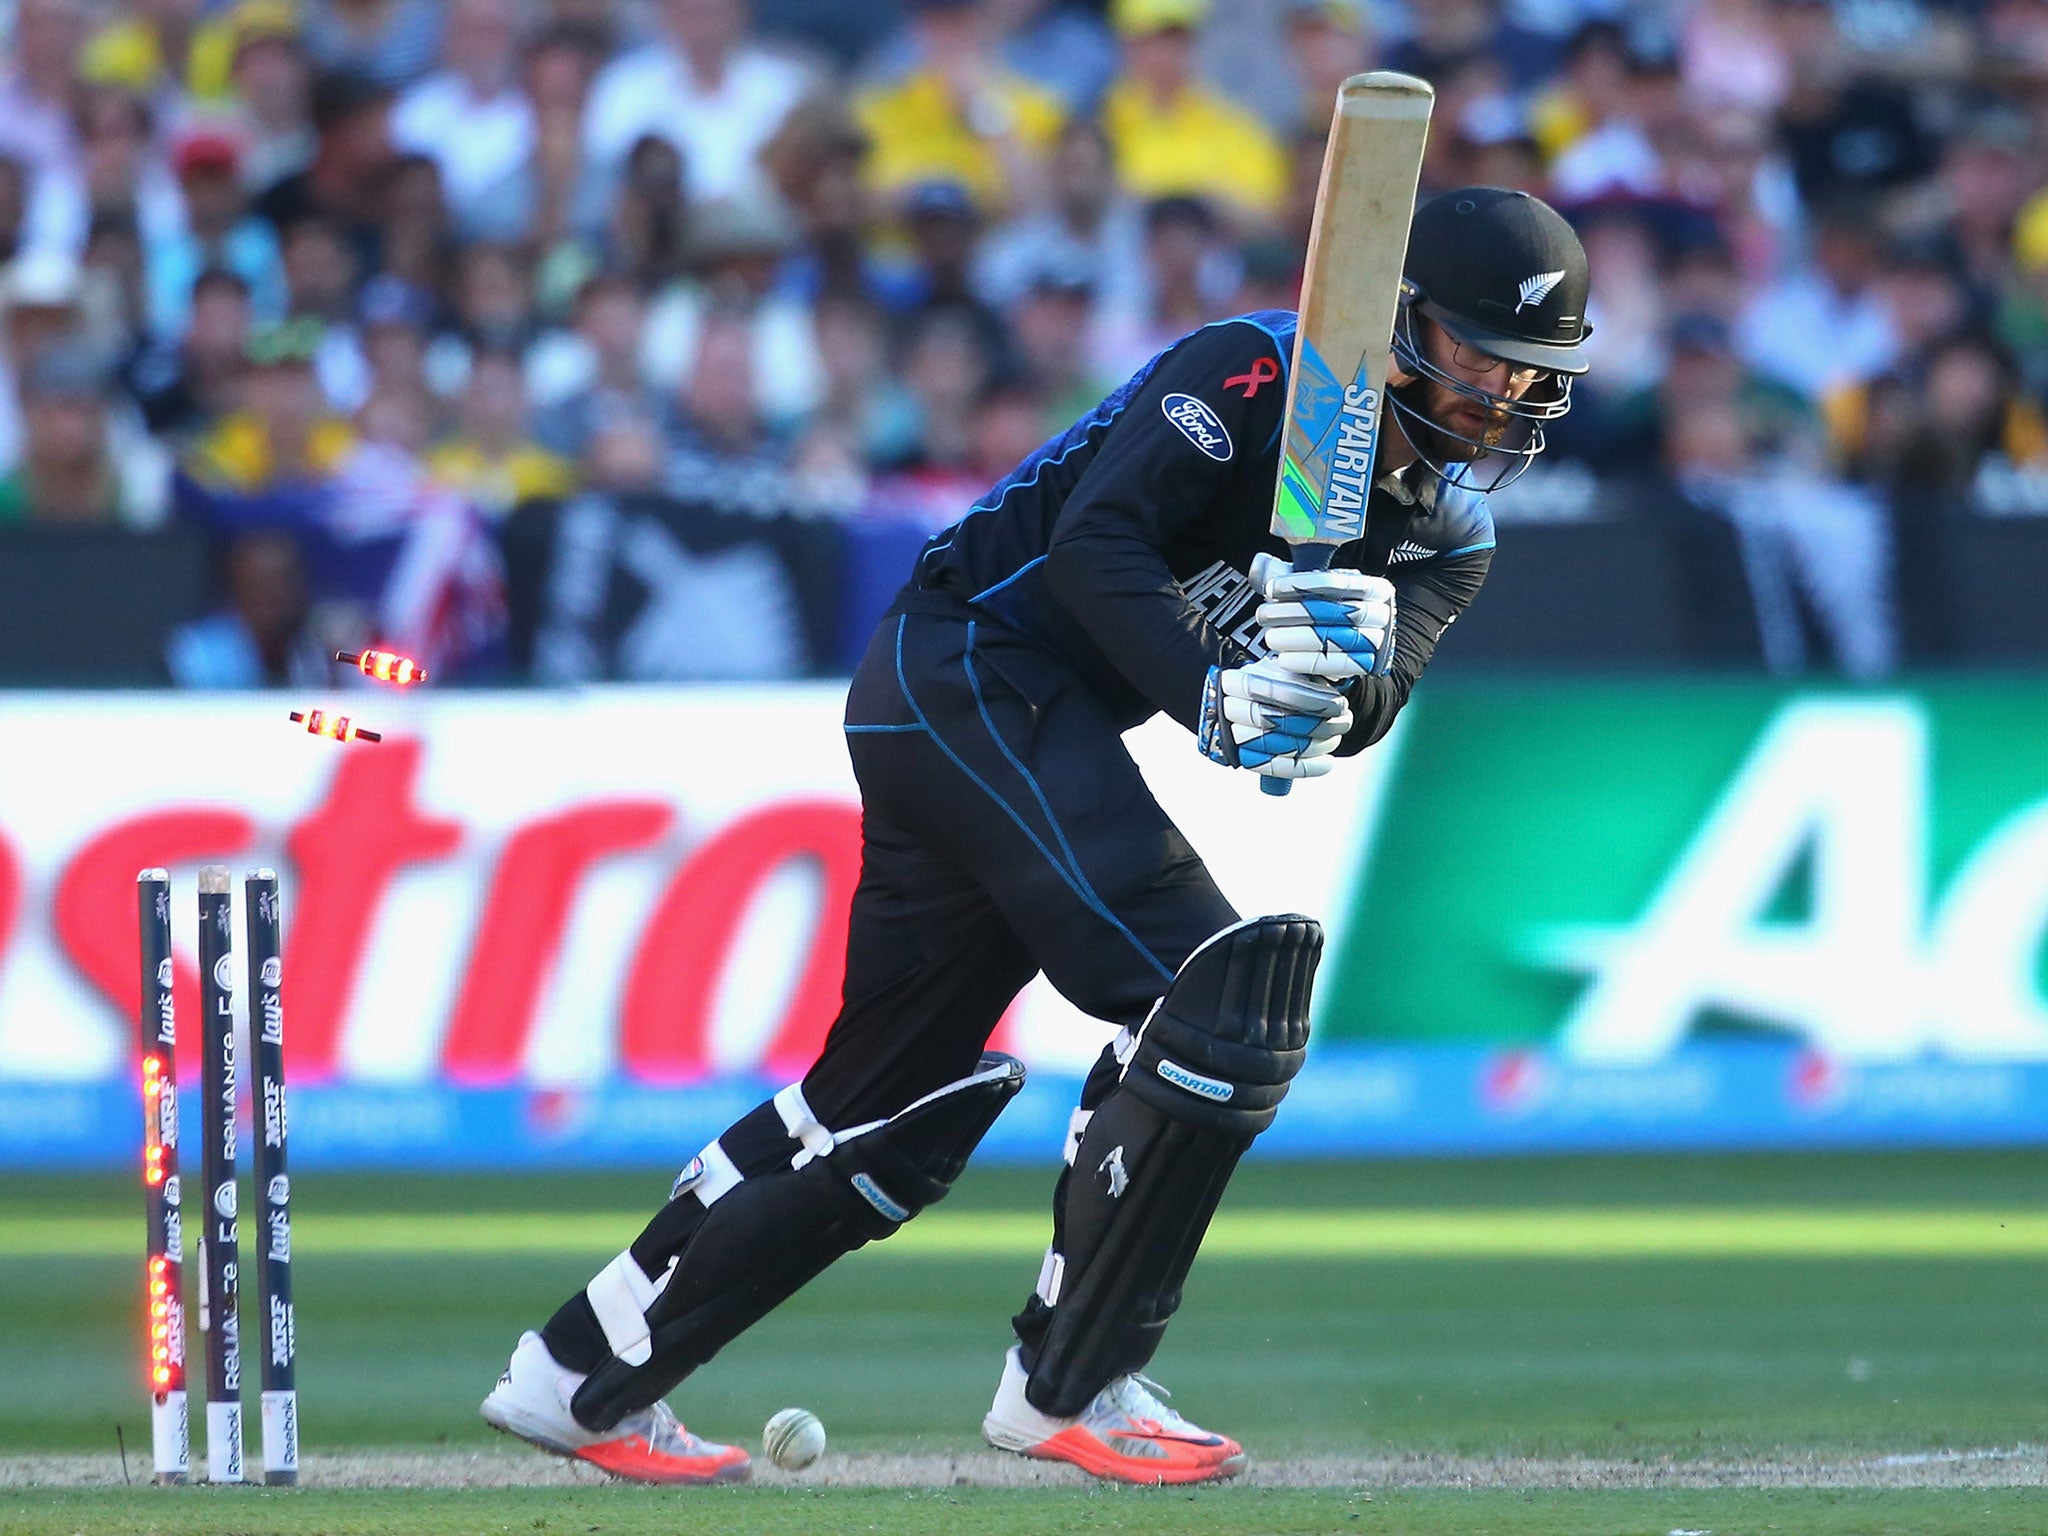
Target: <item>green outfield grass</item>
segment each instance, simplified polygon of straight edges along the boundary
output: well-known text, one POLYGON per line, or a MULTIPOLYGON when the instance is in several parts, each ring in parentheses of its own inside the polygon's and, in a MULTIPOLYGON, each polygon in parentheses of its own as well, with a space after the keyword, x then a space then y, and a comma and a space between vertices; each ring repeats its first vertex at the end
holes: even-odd
POLYGON ((1149 1536, 1329 1536, 1668 1536, 1673 1531, 1711 1532, 1713 1536, 2040 1536, 2043 1495, 2028 1489, 1943 1493, 1920 1490, 1738 1492, 1395 1492, 1218 1488, 1195 1493, 1129 1489, 904 1491, 839 1489, 827 1495, 732 1489, 679 1492, 622 1488, 520 1490, 515 1501, 502 1493, 425 1490, 266 1493, 252 1490, 196 1490, 175 1494, 0 1493, 0 1528, 13 1536, 71 1536, 82 1531, 120 1531, 126 1536, 219 1536, 222 1532, 309 1536, 361 1532, 384 1536, 484 1536, 488 1533, 638 1536, 833 1536, 877 1531, 895 1536, 1065 1536, 1072 1532, 1149 1536))
MULTIPOLYGON (((2035 1444, 2048 1435, 2048 1156, 1971 1154, 1255 1165, 1244 1170, 1156 1368, 1187 1412, 1238 1434, 1257 1457, 1414 1453, 1691 1459, 1786 1454, 1870 1456, 2035 1444)), ((297 1494, 0 1492, 0 1530, 561 1531, 827 1530, 1600 1531, 1976 1532, 2048 1530, 2048 1495, 1971 1492, 1374 1493, 1249 1488, 1162 1495, 975 1488, 952 1496, 751 1489, 717 1506, 606 1488, 380 1494, 308 1489, 297 1494), (232 1526, 204 1524, 241 1496, 232 1526)), ((666 1191, 666 1172, 594 1177, 446 1178, 297 1177, 302 1417, 306 1449, 477 1447, 498 1443, 474 1413, 514 1340, 622 1245, 666 1191)), ((973 1170, 952 1199, 895 1241, 854 1255, 697 1375, 674 1400, 693 1428, 751 1441, 770 1411, 796 1401, 816 1409, 841 1450, 969 1451, 1046 1231, 1044 1170, 973 1170)), ((136 1460, 148 1437, 137 1350, 140 1193, 125 1179, 15 1179, 0 1188, 0 1455, 114 1451, 118 1423, 136 1460)))

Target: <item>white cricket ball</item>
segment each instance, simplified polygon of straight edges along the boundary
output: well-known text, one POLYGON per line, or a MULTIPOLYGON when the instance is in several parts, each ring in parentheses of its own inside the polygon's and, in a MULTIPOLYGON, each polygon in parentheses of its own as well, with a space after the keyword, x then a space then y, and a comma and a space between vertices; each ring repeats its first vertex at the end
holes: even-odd
POLYGON ((827 1442, 824 1426, 815 1414, 803 1408, 790 1407, 778 1411, 768 1420, 763 1432, 763 1445, 768 1456, 778 1467, 793 1471, 808 1467, 825 1451, 827 1442))

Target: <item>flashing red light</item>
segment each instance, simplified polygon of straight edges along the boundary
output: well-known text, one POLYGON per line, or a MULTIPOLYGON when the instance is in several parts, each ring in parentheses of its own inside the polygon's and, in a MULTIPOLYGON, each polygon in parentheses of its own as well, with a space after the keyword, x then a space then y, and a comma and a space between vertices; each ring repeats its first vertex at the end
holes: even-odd
POLYGON ((145 1101, 145 1183, 152 1187, 161 1184, 166 1176, 163 1166, 164 1150, 160 1140, 161 1131, 159 1109, 164 1089, 163 1066, 159 1058, 153 1055, 144 1058, 142 1089, 145 1101))
POLYGON ((382 739, 381 733, 357 726, 347 715, 332 715, 320 710, 309 710, 304 712, 292 711, 289 717, 295 723, 303 722, 308 733, 345 743, 356 740, 379 743, 382 739))
POLYGON ((427 670, 411 658, 394 652, 378 650, 366 650, 359 652, 335 651, 335 661, 353 666, 368 678, 402 687, 427 680, 427 670))

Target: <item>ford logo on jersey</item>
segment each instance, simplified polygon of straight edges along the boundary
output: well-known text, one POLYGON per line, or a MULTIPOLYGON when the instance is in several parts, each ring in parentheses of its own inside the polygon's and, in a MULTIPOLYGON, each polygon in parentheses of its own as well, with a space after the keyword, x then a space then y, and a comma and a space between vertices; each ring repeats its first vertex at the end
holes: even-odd
POLYGON ((1170 393, 1162 399, 1162 410, 1167 419, 1206 456, 1219 462, 1229 461, 1234 451, 1234 445, 1223 423, 1210 406, 1202 400, 1184 393, 1170 393))

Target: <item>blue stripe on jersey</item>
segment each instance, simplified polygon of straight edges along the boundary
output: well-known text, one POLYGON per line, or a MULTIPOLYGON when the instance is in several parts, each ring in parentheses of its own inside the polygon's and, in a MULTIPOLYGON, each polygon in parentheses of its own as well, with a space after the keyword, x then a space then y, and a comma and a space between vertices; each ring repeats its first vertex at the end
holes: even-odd
MULTIPOLYGON (((929 541, 920 554, 917 566, 949 547, 962 525, 976 514, 997 510, 1013 491, 1036 484, 1047 468, 1056 466, 1088 442, 1092 432, 1113 424, 1169 351, 1187 339, 1183 337, 1154 356, 1089 413, 1027 455, 1014 470, 1000 481, 960 519, 929 541)), ((1199 327, 1197 332, 1222 325, 1245 323, 1264 332, 1275 345, 1281 368, 1280 382, 1284 391, 1292 357, 1292 341, 1298 318, 1292 311, 1265 310, 1232 317, 1199 327)), ((1040 557, 985 590, 979 597, 989 595, 1025 573, 1040 557)), ((1266 450, 1270 452, 1284 426, 1284 416, 1266 450)))
MULTIPOLYGON (((938 733, 909 689, 904 665, 903 647, 908 615, 899 615, 895 646, 895 667, 900 693, 917 721, 910 729, 921 732, 977 787, 995 802, 1079 901, 1117 930, 1167 980, 1173 974, 1102 901, 1075 862, 1071 868, 1054 855, 1021 814, 995 787, 980 775, 938 733)), ((1023 772, 1021 765, 993 729, 972 664, 973 623, 969 624, 969 647, 962 664, 985 723, 1006 758, 1023 772)), ((1052 824, 1053 830, 1071 860, 1071 850, 1037 783, 1025 771, 1024 776, 1052 824)))
POLYGON ((967 625, 967 641, 962 663, 983 725, 1006 761, 1021 776, 1039 806, 1066 860, 1066 869, 1073 877, 1069 883, 1091 909, 1118 930, 1166 981, 1173 977, 1173 969, 1162 962, 1113 911, 1090 883, 1040 784, 998 731, 990 713, 973 663, 977 626, 971 619, 967 625))
POLYGON ((1043 562, 1048 557, 1041 555, 1033 559, 1001 581, 974 595, 969 601, 977 603, 996 594, 1043 562))
POLYGON ((919 565, 950 546, 960 527, 975 514, 997 510, 1012 491, 1035 485, 1046 469, 1057 465, 1086 445, 1093 430, 1113 423, 1156 366, 1159 359, 1155 357, 1087 415, 1035 449, 963 516, 931 541, 920 554, 919 565))
POLYGON ((1471 468, 1470 464, 1459 464, 1448 474, 1440 476, 1433 511, 1444 520, 1443 541, 1461 540, 1457 546, 1440 552, 1441 558, 1495 547, 1496 531, 1487 494, 1464 481, 1471 468))

